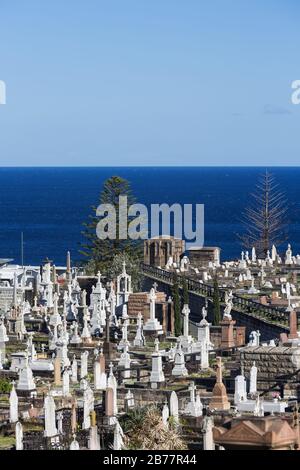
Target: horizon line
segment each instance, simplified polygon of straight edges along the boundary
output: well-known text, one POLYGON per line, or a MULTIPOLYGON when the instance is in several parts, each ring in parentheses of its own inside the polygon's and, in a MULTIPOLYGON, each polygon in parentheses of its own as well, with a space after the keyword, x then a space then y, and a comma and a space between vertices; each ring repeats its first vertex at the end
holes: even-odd
POLYGON ((37 168, 41 169, 56 168, 300 168, 300 164, 298 165, 278 165, 274 164, 270 165, 265 164, 265 165, 259 164, 261 165, 203 165, 163 165, 160 164, 156 165, 135 165, 131 164, 127 165, 111 165, 105 164, 103 165, 0 165, 0 169, 26 169, 37 168))

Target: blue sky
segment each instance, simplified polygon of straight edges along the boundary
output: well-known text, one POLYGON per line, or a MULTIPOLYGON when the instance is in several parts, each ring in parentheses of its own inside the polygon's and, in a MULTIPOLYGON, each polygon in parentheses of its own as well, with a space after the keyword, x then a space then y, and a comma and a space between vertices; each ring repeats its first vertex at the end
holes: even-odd
POLYGON ((291 82, 300 78, 299 50, 300 46, 299 11, 300 5, 296 0, 225 0, 85 0, 0 0, 0 78, 7 84, 7 105, 0 105, 0 165, 28 166, 113 165, 298 165, 300 152, 300 107, 291 103, 291 82))

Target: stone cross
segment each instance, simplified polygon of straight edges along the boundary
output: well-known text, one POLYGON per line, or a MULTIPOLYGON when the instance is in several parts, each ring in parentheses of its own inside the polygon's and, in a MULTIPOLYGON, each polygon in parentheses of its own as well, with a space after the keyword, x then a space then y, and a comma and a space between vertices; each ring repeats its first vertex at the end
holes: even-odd
POLYGON ((150 298, 150 319, 153 320, 155 319, 155 308, 156 294, 154 289, 153 287, 150 291, 149 300, 150 298))
POLYGON ((196 387, 194 382, 191 382, 189 387, 190 395, 190 400, 191 402, 195 402, 195 395, 196 387))
POLYGON ((221 357, 217 357, 216 359, 217 361, 217 365, 216 378, 216 382, 218 383, 222 383, 222 370, 223 368, 222 363, 222 359, 221 357))

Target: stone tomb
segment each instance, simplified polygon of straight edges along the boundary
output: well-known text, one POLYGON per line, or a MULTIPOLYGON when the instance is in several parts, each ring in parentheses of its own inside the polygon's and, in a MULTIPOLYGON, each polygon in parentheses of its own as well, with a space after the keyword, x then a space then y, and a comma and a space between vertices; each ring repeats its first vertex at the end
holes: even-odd
MULTIPOLYGON (((286 376, 290 374, 293 374, 300 369, 300 347, 268 346, 260 346, 256 347, 248 346, 240 349, 240 356, 241 366, 245 373, 246 377, 250 377, 250 371, 254 361, 258 370, 257 373, 257 389, 260 391, 267 389, 275 385, 276 379, 281 376, 286 376)), ((297 397, 299 393, 299 388, 297 375, 289 379, 285 379, 282 387, 281 396, 287 398, 291 396, 297 397)))

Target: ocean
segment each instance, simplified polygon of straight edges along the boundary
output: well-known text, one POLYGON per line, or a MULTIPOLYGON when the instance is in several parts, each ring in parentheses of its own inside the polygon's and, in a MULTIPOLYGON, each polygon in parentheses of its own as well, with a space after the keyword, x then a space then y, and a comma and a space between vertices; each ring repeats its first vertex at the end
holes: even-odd
MULTIPOLYGON (((24 264, 40 264, 45 257, 52 259, 56 265, 64 264, 67 250, 71 251, 73 262, 80 262, 79 247, 82 237, 82 224, 90 214, 92 205, 97 205, 103 182, 112 175, 118 175, 130 181, 137 202, 148 205, 152 203, 178 203, 205 204, 205 246, 219 246, 222 250, 221 256, 223 260, 240 257, 241 247, 237 234, 242 232, 241 219, 242 214, 249 201, 249 195, 255 188, 258 178, 265 170, 264 168, 226 167, 85 167, 68 168, 60 167, 36 168, 0 168, 0 258, 13 258, 19 264, 21 260, 21 231, 24 235, 24 264)), ((276 178, 281 190, 286 193, 289 204, 289 239, 295 252, 300 253, 300 192, 299 188, 300 168, 277 167, 268 169, 276 178)))

